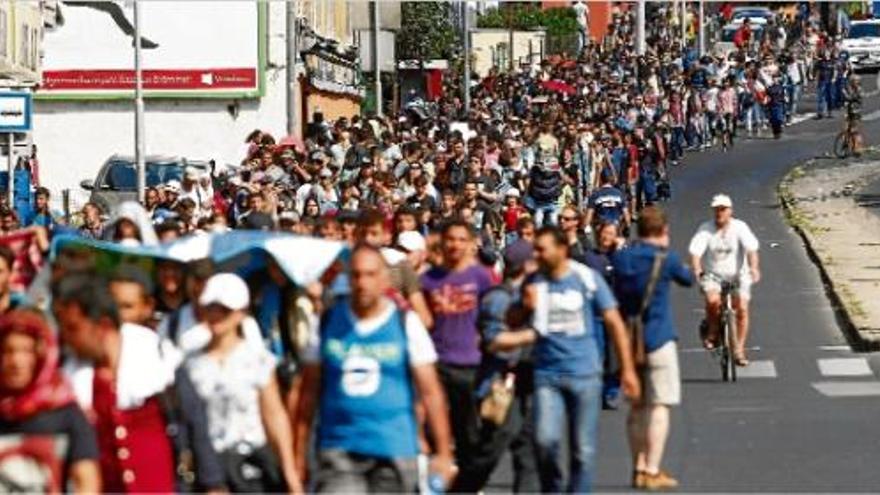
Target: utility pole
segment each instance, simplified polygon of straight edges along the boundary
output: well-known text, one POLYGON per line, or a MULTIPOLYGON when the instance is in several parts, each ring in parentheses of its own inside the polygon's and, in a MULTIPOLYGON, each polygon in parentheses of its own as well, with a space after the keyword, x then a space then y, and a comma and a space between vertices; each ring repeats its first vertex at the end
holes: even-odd
POLYGON ((375 0, 371 0, 371 46, 374 77, 374 87, 376 110, 376 116, 382 116, 383 112, 382 105, 382 96, 381 69, 379 61, 379 29, 380 25, 379 6, 379 2, 375 0))
POLYGON ((296 91, 297 87, 297 76, 296 72, 299 55, 298 21, 297 18, 297 5, 296 0, 286 0, 286 72, 287 94, 286 107, 287 135, 296 135, 298 126, 296 117, 297 111, 296 91))
POLYGON ((470 108, 470 79, 471 75, 470 56, 470 42, 469 9, 468 2, 465 1, 461 3, 462 9, 463 43, 463 51, 464 61, 463 68, 464 72, 463 77, 463 103, 466 114, 469 114, 470 108))
POLYGON ((637 38, 637 55, 644 55, 646 48, 646 25, 645 27, 646 19, 646 9, 645 0, 638 0, 637 7, 637 30, 636 34, 637 38))
POLYGON ((508 26, 508 33, 509 37, 508 42, 508 71, 513 73, 514 67, 514 40, 513 17, 513 7, 508 3, 506 10, 506 18, 508 26))
POLYGON ((139 0, 134 0, 133 4, 134 10, 134 31, 135 47, 134 54, 135 76, 135 158, 137 174, 137 185, 138 201, 142 203, 145 201, 145 147, 144 142, 145 138, 144 115, 143 83, 141 35, 140 29, 141 7, 139 0))
POLYGON ((686 35, 687 31, 686 23, 687 13, 687 4, 686 0, 682 0, 680 5, 681 9, 681 19, 680 23, 681 31, 681 38, 682 48, 686 50, 687 44, 687 39, 686 35))
POLYGON ((705 30, 704 1, 700 0, 698 2, 699 13, 698 18, 698 26, 699 30, 698 39, 699 53, 701 57, 705 54, 706 48, 705 30))

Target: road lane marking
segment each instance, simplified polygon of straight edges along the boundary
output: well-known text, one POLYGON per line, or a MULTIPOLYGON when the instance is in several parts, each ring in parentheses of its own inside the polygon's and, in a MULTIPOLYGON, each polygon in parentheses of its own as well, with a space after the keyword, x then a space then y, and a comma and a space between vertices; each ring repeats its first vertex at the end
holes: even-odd
POLYGON ((779 412, 783 410, 781 407, 775 406, 732 406, 728 407, 716 407, 711 410, 712 413, 751 413, 774 412, 779 412))
POLYGON ((865 358, 831 358, 827 359, 818 359, 818 366, 823 377, 839 377, 862 376, 871 376, 873 373, 865 358))
POLYGON ((850 351, 851 347, 848 345, 825 345, 823 346, 819 346, 819 349, 823 351, 835 352, 844 351, 850 351))
POLYGON ((757 360, 751 361, 748 366, 738 369, 737 374, 738 378, 769 378, 773 379, 778 377, 776 368, 773 360, 757 360))
POLYGON ((867 397, 880 396, 880 382, 867 381, 847 382, 836 381, 834 382, 818 382, 812 383, 812 387, 824 396, 833 398, 850 397, 867 397))
POLYGON ((788 124, 789 125, 795 125, 815 118, 816 114, 815 111, 811 113, 801 114, 794 116, 788 124))

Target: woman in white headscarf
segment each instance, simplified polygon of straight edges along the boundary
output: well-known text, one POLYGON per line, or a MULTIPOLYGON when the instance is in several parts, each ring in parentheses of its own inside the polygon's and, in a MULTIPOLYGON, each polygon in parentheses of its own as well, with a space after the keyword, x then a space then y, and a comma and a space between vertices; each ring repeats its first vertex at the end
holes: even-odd
POLYGON ((110 224, 105 230, 105 240, 117 242, 123 245, 134 246, 144 245, 149 246, 158 245, 158 238, 150 220, 150 216, 141 204, 133 201, 120 203, 114 212, 110 224))

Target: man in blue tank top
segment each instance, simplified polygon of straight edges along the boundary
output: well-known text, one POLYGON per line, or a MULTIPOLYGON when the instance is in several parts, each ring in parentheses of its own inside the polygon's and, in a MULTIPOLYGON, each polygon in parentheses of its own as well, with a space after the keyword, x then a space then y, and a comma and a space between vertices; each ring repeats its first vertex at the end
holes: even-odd
POLYGON ((435 368, 436 354, 430 337, 417 315, 400 309, 386 295, 390 282, 388 267, 381 253, 373 247, 361 246, 352 253, 350 274, 351 296, 329 308, 314 331, 303 356, 302 386, 295 421, 296 450, 305 456, 314 412, 318 411, 317 439, 318 453, 318 471, 310 478, 314 491, 328 493, 398 492, 415 490, 417 478, 418 434, 414 409, 417 400, 423 403, 436 452, 431 469, 448 480, 453 468, 447 406, 435 368))
POLYGON ((556 493, 563 492, 582 493, 590 491, 595 467, 598 421, 602 403, 602 354, 597 333, 602 330, 594 324, 594 315, 600 315, 620 359, 622 391, 629 399, 639 399, 640 386, 633 363, 628 335, 617 309, 617 302, 603 277, 592 269, 568 258, 568 244, 565 236, 557 227, 541 228, 536 236, 535 249, 541 270, 527 281, 523 290, 523 306, 531 312, 531 332, 508 332, 496 341, 512 348, 533 343, 535 394, 534 398, 536 442, 542 492, 556 493), (567 484, 563 479, 563 467, 566 463, 560 458, 564 422, 568 427, 570 441, 569 477, 567 484))

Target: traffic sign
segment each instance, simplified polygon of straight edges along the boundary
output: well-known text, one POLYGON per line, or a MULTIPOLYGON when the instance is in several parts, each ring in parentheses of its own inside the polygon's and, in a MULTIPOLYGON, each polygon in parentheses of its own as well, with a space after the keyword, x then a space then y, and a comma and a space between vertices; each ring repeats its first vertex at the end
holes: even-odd
POLYGON ((32 127, 32 96, 30 93, 17 91, 12 92, 0 92, 0 133, 27 132, 31 131, 32 127))

